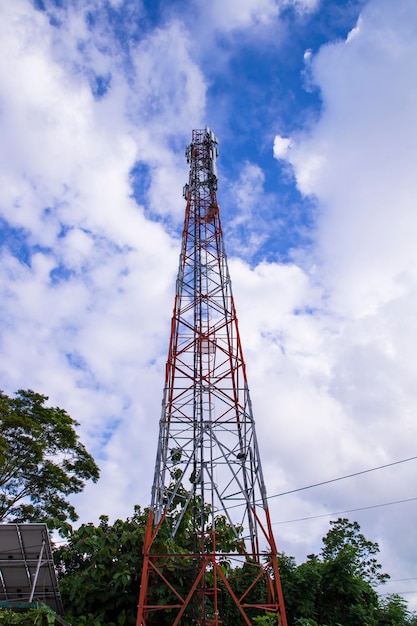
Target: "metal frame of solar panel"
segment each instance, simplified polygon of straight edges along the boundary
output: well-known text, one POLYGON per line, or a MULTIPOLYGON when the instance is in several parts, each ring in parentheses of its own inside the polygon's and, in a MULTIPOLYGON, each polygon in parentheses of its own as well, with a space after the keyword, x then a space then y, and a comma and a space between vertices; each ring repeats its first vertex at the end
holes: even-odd
POLYGON ((33 602, 39 601, 51 607, 53 611, 59 615, 64 613, 53 562, 52 551, 48 529, 46 524, 0 524, 0 601, 6 601, 10 603, 33 602))

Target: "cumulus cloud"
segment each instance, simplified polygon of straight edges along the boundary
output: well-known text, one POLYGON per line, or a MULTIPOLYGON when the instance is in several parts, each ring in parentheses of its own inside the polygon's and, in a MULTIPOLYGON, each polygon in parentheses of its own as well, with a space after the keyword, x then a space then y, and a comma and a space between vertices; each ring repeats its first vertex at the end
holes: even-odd
POLYGON ((264 191, 264 185, 265 177, 263 171, 258 165, 247 162, 243 168, 238 181, 233 186, 233 194, 236 200, 237 207, 241 210, 241 215, 235 219, 244 221, 250 218, 256 205, 259 201, 259 197, 263 195, 264 191))
POLYGON ((277 159, 285 159, 291 146, 291 138, 281 137, 280 135, 276 135, 274 140, 273 151, 274 157, 277 159))
POLYGON ((210 24, 214 25, 217 30, 230 31, 241 28, 247 28, 256 24, 264 24, 268 22, 279 14, 279 6, 275 0, 243 0, 243 2, 238 0, 233 0, 225 5, 221 0, 216 0, 210 4, 210 24))
POLYGON ((210 5, 210 13, 211 17, 210 24, 214 25, 217 30, 228 32, 238 29, 246 29, 255 26, 266 25, 276 19, 279 15, 281 10, 290 6, 294 8, 299 13, 312 12, 317 9, 320 0, 232 0, 225 4, 218 0, 214 0, 210 5))
POLYGON ((319 8, 320 4, 320 0, 281 0, 283 6, 293 6, 298 13, 302 14, 309 13, 313 12, 319 8))
MULTIPOLYGON (((345 40, 325 45, 309 60, 312 79, 321 92, 322 110, 318 120, 302 133, 291 137, 291 149, 284 153, 281 138, 277 138, 276 158, 286 158, 293 168, 300 192, 315 199, 318 212, 316 248, 317 271, 325 297, 322 303, 327 319, 321 318, 324 327, 316 329, 323 342, 320 351, 324 365, 321 384, 314 383, 309 400, 316 394, 316 401, 310 404, 301 428, 308 433, 310 419, 314 420, 320 430, 320 455, 330 467, 338 467, 343 475, 342 460, 355 459, 356 467, 373 465, 414 455, 413 443, 417 435, 414 417, 417 398, 414 385, 415 367, 410 352, 417 330, 415 311, 417 280, 415 261, 416 220, 415 201, 417 190, 415 167, 417 152, 415 113, 417 104, 416 43, 417 6, 410 0, 403 0, 394 6, 388 1, 370 1, 364 8, 356 26, 345 40), (322 411, 332 418, 326 423, 322 411)), ((409 496, 413 473, 410 466, 401 479, 391 476, 385 481, 371 481, 354 497, 358 501, 362 496, 368 503, 378 495, 382 502, 409 496)), ((381 537, 387 557, 393 559, 392 532, 399 515, 388 510, 379 517, 361 514, 375 534, 381 537)), ((408 567, 409 544, 404 536, 413 535, 411 518, 404 512, 403 539, 396 541, 397 559, 392 566, 394 573, 408 567)), ((307 393, 312 379, 310 374, 303 381, 303 395, 307 393)), ((343 490, 344 499, 350 494, 348 488, 343 490)), ((335 505, 338 498, 326 495, 335 505)))
POLYGON ((345 42, 324 46, 312 62, 313 77, 320 88, 324 104, 324 112, 319 122, 306 137, 294 145, 289 155, 301 192, 318 196, 323 210, 319 234, 320 252, 326 260, 326 266, 335 296, 348 307, 354 307, 357 314, 374 310, 388 300, 401 296, 415 278, 412 262, 417 225, 413 203, 416 185, 414 171, 416 132, 412 121, 416 105, 417 92, 414 88, 416 43, 412 27, 415 10, 414 3, 402 2, 400 11, 391 11, 389 3, 370 3, 364 10, 354 36, 349 36, 345 42))
POLYGON ((81 514, 88 514, 93 500, 103 512, 109 489, 121 495, 108 504, 109 515, 128 515, 134 502, 147 503, 156 443, 157 417, 153 422, 155 438, 148 423, 149 415, 158 415, 158 394, 166 346, 177 255, 178 241, 167 234, 162 223, 149 220, 133 196, 131 172, 139 161, 149 169, 151 205, 160 207, 160 214, 179 213, 186 172, 182 147, 192 119, 198 125, 204 105, 205 83, 187 51, 187 33, 176 24, 170 24, 140 41, 132 54, 133 63, 128 69, 105 30, 90 30, 83 11, 58 11, 53 21, 47 13, 35 10, 30 2, 3 2, 0 28, 1 128, 2 133, 0 211, 9 235, 1 251, 2 388, 10 393, 20 387, 30 387, 50 395, 51 401, 64 407, 81 423, 81 435, 103 468, 103 480, 77 504, 81 514), (148 480, 137 485, 136 462, 140 445, 144 466, 149 468, 148 480), (104 73, 112 77, 104 93, 97 95, 91 79, 104 73), (134 481, 129 503, 124 496, 134 481))
MULTIPOLYGON (((2 173, 0 208, 6 239, 0 252, 1 384, 7 393, 23 386, 47 393, 81 422, 81 434, 102 467, 102 480, 75 499, 83 520, 105 512, 112 516, 130 515, 134 501, 147 505, 151 485, 163 376, 179 248, 178 227, 183 213, 182 187, 188 177, 183 151, 192 127, 205 127, 207 78, 196 62, 201 46, 240 31, 250 35, 268 23, 280 27, 280 11, 286 2, 205 3, 198 15, 212 35, 201 43, 180 19, 170 19, 145 33, 117 42, 100 2, 87 4, 97 11, 94 29, 88 22, 85 5, 36 11, 30 2, 2 1, 0 28, 0 165, 2 173)), ((236 208, 226 239, 232 278, 269 495, 412 455, 416 437, 415 344, 417 340, 414 247, 416 236, 415 198, 416 8, 412 1, 373 0, 367 4, 350 36, 306 55, 310 80, 321 90, 322 110, 316 121, 305 132, 275 139, 273 156, 292 165, 299 190, 317 204, 314 257, 304 254, 303 265, 252 261, 265 237, 279 236, 280 202, 268 188, 266 174, 256 162, 243 161, 234 181, 223 185, 225 201, 236 208)), ((327 518, 306 526, 277 522, 349 508, 408 495, 411 473, 406 468, 382 481, 371 475, 366 482, 345 484, 343 490, 330 486, 270 500, 279 546, 302 559, 317 546, 328 525, 327 518)), ((391 547, 396 520, 388 513, 379 519, 363 513, 370 537, 380 538, 394 567, 408 567, 410 547, 404 540, 391 547)), ((297 11, 317 9, 318 2, 292 2, 297 11)), ((403 518, 400 537, 413 537, 413 527, 403 518)))

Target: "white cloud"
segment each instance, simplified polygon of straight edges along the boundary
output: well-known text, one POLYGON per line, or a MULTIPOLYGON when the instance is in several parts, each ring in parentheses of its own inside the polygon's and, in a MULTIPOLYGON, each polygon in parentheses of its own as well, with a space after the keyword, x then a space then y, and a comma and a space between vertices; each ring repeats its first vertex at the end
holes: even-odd
POLYGON ((289 138, 283 137, 279 135, 276 135, 274 140, 273 151, 274 157, 277 159, 284 159, 287 157, 289 150, 291 146, 291 139, 289 138))
POLYGON ((237 210, 237 216, 233 218, 232 227, 243 222, 247 222, 253 218, 254 211, 260 203, 260 199, 264 193, 264 185, 265 177, 261 168, 257 165, 252 163, 246 162, 243 166, 238 181, 232 185, 231 191, 237 210))
POLYGON ((135 75, 135 85, 129 97, 129 114, 132 120, 139 128, 136 137, 138 148, 138 158, 149 163, 153 174, 149 192, 150 206, 156 212, 162 214, 175 213, 177 218, 182 217, 183 206, 182 189, 187 179, 187 173, 184 155, 184 145, 190 141, 190 128, 204 127, 204 113, 206 84, 202 74, 191 58, 189 35, 179 21, 173 21, 164 29, 157 29, 139 43, 135 51, 133 60, 135 75), (182 138, 181 150, 175 153, 170 146, 170 140, 174 139, 182 138))
POLYGON ((414 244, 417 225, 413 200, 416 189, 414 170, 416 128, 413 121, 417 100, 417 91, 414 87, 416 45, 412 29, 415 7, 414 3, 402 2, 400 11, 390 9, 391 4, 383 3, 371 3, 364 11, 356 34, 345 42, 324 46, 313 61, 313 75, 320 88, 324 104, 321 119, 304 139, 294 142, 288 157, 292 163, 301 192, 318 196, 322 209, 319 236, 320 251, 324 258, 335 295, 358 314, 373 310, 386 301, 401 295, 416 278, 413 268, 414 244))
POLYGON ((176 22, 138 42, 133 59, 134 74, 129 76, 105 27, 98 33, 87 30, 84 11, 60 13, 61 27, 53 27, 44 12, 35 10, 30 2, 2 2, 0 26, 0 116, 2 185, 0 191, 0 213, 13 229, 9 232, 10 245, 24 246, 28 257, 26 262, 3 249, 0 272, 2 329, 0 339, 2 350, 1 386, 7 393, 28 386, 46 394, 81 422, 80 434, 102 467, 103 479, 76 500, 81 514, 91 519, 91 510, 121 516, 130 514, 135 501, 146 505, 150 490, 165 357, 178 255, 178 242, 167 235, 162 224, 148 220, 133 198, 128 175, 138 158, 150 168, 152 208, 161 214, 178 213, 182 204, 181 189, 187 178, 183 147, 193 119, 199 123, 204 108, 206 84, 188 52, 187 34, 176 22), (94 98, 89 86, 92 74, 111 73, 110 88, 102 98, 94 98), (141 462, 141 480, 138 485, 137 457, 141 462), (110 502, 108 492, 121 494, 110 502))
POLYGON ((315 11, 319 5, 319 0, 229 0, 226 4, 220 0, 213 0, 206 8, 210 16, 210 24, 214 25, 217 30, 225 32, 229 32, 240 29, 247 29, 259 26, 265 26, 276 20, 279 16, 281 10, 289 6, 293 6, 296 11, 301 14, 315 11))
POLYGON ((293 6, 297 12, 301 14, 310 13, 316 11, 320 6, 320 0, 281 0, 283 6, 293 6))
MULTIPOLYGON (((280 403, 284 410, 286 424, 290 415, 290 430, 304 463, 311 465, 315 477, 348 473, 351 466, 364 468, 415 455, 414 442, 417 436, 414 347, 417 331, 416 315, 417 274, 415 260, 415 242, 417 237, 416 198, 417 127, 414 120, 417 103, 417 5, 411 0, 402 0, 394 5, 388 0, 371 0, 364 8, 357 25, 345 40, 323 46, 311 61, 312 79, 321 91, 322 109, 319 119, 301 135, 291 137, 291 148, 285 156, 293 168, 300 191, 316 199, 318 215, 316 247, 317 271, 326 297, 321 305, 327 316, 314 317, 315 331, 322 340, 320 355, 312 348, 313 363, 323 362, 321 383, 309 373, 298 380, 300 391, 294 396, 281 389, 280 403), (320 453, 307 450, 311 423, 311 441, 319 441, 320 453), (299 419, 298 435, 293 432, 293 420, 299 419)), ((409 553, 415 550, 413 515, 405 509, 384 508, 382 513, 354 513, 382 541, 384 565, 395 577, 405 577, 410 572, 409 553), (401 516, 401 536, 393 534, 401 516)), ((345 504, 332 510, 348 509, 347 500, 369 504, 411 497, 410 487, 414 480, 413 466, 403 467, 402 478, 387 473, 385 480, 375 475, 356 490, 353 482, 338 488, 345 504)), ((337 491, 325 497, 336 507, 337 491)), ((314 496, 320 503, 320 493, 315 490, 314 496)), ((284 381, 290 370, 286 367, 284 381)))
MULTIPOLYGON (((192 127, 204 127, 206 80, 195 61, 197 42, 178 20, 172 20, 132 46, 128 72, 104 22, 98 32, 88 32, 83 11, 63 13, 61 28, 51 26, 46 15, 25 2, 2 1, 0 28, 0 120, 1 214, 13 227, 25 229, 11 235, 32 254, 30 263, 17 258, 5 246, 0 263, 2 386, 8 393, 25 386, 46 393, 81 422, 81 435, 102 465, 102 480, 75 499, 83 519, 95 521, 100 512, 122 517, 130 514, 134 501, 146 506, 151 486, 163 374, 180 241, 169 236, 161 223, 150 221, 131 196, 129 172, 139 160, 149 173, 148 207, 158 215, 180 220, 184 206, 181 193, 187 174, 183 148, 192 127), (111 77, 109 91, 100 99, 92 97, 90 82, 97 73, 111 77)), ((271 494, 412 455, 416 437, 415 412, 416 277, 414 255, 417 222, 415 217, 416 105, 416 10, 414 2, 370 2, 348 40, 324 46, 316 56, 305 58, 322 95, 323 107, 319 120, 302 136, 275 138, 274 155, 291 162, 301 191, 317 198, 318 214, 315 271, 292 264, 262 263, 252 267, 231 257, 230 266, 268 490, 271 494)), ((363 481, 271 500, 274 522, 406 496, 413 477, 405 468, 400 480, 370 478, 363 481)), ((265 175, 257 164, 247 162, 231 190, 240 211, 235 224, 255 233, 247 248, 256 249, 261 210, 272 202, 265 190, 265 175)), ((223 4, 203 5, 215 34, 279 22, 279 4, 267 1, 223 4)), ((413 526, 403 519, 396 558, 392 547, 395 518, 389 512, 377 518, 363 514, 366 535, 381 537, 391 562, 400 568, 409 558, 413 526)), ((325 519, 309 525, 275 525, 279 546, 301 559, 317 545, 329 522, 325 519)), ((295 6, 314 9, 316 2, 305 2, 295 6)))
POLYGON ((215 25, 218 30, 227 32, 237 29, 248 28, 254 25, 264 24, 269 22, 278 16, 279 12, 279 6, 276 0, 231 0, 225 3, 220 0, 214 0, 210 5, 206 5, 206 10, 208 10, 210 17, 210 23, 215 25))

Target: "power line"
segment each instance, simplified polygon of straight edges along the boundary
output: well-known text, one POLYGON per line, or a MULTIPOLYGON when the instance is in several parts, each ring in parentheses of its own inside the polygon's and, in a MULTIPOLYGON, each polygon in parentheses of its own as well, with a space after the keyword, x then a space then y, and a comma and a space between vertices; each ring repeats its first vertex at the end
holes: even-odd
POLYGON ((394 582, 400 582, 404 581, 417 580, 417 577, 413 577, 409 578, 397 579, 391 579, 391 578, 385 583, 394 582))
MULTIPOLYGON (((305 490, 332 483, 379 470, 408 462, 417 459, 417 456, 413 456, 408 458, 371 468, 335 478, 323 481, 302 487, 283 492, 269 496, 267 496, 267 500, 299 492, 305 490)), ((229 506, 230 509, 236 508, 240 506, 239 504, 229 506)), ((262 500, 256 500, 257 504, 262 500)), ((354 509, 358 511, 363 509, 354 509)), ((375 505, 378 506, 386 506, 384 505, 375 505)), ((311 518, 302 518, 305 519, 313 519, 311 518)), ((286 522, 278 522, 281 523, 288 523, 286 522)))
POLYGON ((411 461, 417 459, 417 456, 413 456, 408 458, 386 464, 353 473, 336 478, 320 482, 291 490, 272 495, 268 497, 269 500, 273 498, 279 497, 320 486, 328 484, 361 475, 372 472, 389 467, 411 461))
POLYGON ((417 500, 417 496, 412 498, 384 503, 363 507, 355 508, 353 509, 336 512, 322 514, 301 518, 276 522, 272 525, 277 525, 295 522, 304 521, 325 517, 331 517, 337 515, 354 512, 377 508, 415 501, 417 500))
POLYGON ((378 594, 381 596, 388 596, 397 595, 412 594, 417 593, 417 590, 411 590, 409 591, 393 592, 378 594))

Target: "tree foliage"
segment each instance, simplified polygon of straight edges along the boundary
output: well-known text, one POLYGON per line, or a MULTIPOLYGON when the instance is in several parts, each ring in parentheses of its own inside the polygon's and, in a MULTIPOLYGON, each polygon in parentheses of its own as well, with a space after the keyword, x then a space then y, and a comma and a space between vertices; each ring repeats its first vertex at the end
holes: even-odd
POLYGON ((78 423, 62 409, 45 405, 48 398, 31 390, 19 390, 13 399, 0 391, 0 522, 47 522, 51 527, 63 528, 67 520, 75 521, 77 517, 74 507, 68 502, 68 496, 82 491, 87 480, 98 481, 99 470, 93 458, 79 440, 76 430, 78 423))
POLYGON ((142 565, 142 553, 147 514, 136 506, 133 516, 124 521, 119 519, 110 525, 107 516, 101 516, 99 525, 84 524, 69 536, 67 544, 56 550, 55 558, 60 584, 61 595, 67 611, 69 621, 75 626, 80 626, 86 624, 127 626, 135 623, 136 610, 142 565))
MULTIPOLYGON (((55 560, 59 578, 62 597, 69 621, 75 626, 130 626, 136 624, 136 614, 143 559, 143 545, 149 511, 136 506, 132 517, 109 524, 108 518, 102 515, 98 526, 84 524, 69 534, 66 544, 55 550, 55 560)), ((168 568, 170 559, 169 554, 193 552, 192 520, 190 515, 183 515, 174 539, 170 533, 183 512, 177 506, 159 530, 155 550, 162 554, 167 554, 168 568)), ((190 555, 188 567, 185 559, 178 568, 178 561, 173 558, 169 582, 182 593, 192 585, 193 563, 190 555)), ((237 548, 238 542, 231 527, 223 516, 216 516, 217 550, 229 552, 237 548)), ((171 593, 163 584, 155 589, 154 603, 167 604, 172 599, 167 594, 171 593)), ((171 625, 172 615, 161 613, 158 617, 158 626, 171 625)), ((231 566, 225 561, 225 570, 231 566)))
MULTIPOLYGON (((148 513, 137 506, 132 517, 109 524, 108 518, 102 515, 98 526, 84 524, 77 530, 72 530, 66 520, 77 520, 76 512, 68 500, 69 496, 82 490, 87 480, 97 481, 100 472, 92 457, 80 441, 76 432, 77 423, 62 409, 44 405, 49 398, 29 390, 19 390, 13 399, 0 392, 0 522, 47 522, 51 528, 67 529, 67 543, 54 551, 64 603, 73 626, 134 626, 136 619, 136 612, 143 557, 142 552, 148 513)), ((281 577, 289 626, 417 626, 417 617, 409 613, 405 600, 396 594, 380 599, 374 588, 389 578, 378 561, 379 546, 361 534, 359 523, 343 518, 331 522, 320 553, 309 555, 304 563, 297 565, 294 558, 283 554, 279 555, 281 577)), ((166 554, 192 553, 193 523, 190 511, 183 512, 182 503, 187 494, 178 492, 173 508, 157 535, 158 553, 166 554), (171 529, 178 524, 178 529, 173 539, 171 529)), ((225 517, 216 517, 217 551, 228 553, 239 550, 239 541, 225 517)), ((256 569, 249 561, 241 567, 233 568, 225 556, 222 569, 239 596, 239 585, 245 590, 256 569)), ((41 612, 20 614, 3 609, 0 613, 0 624, 47 624, 50 616, 41 612)), ((188 568, 186 563, 180 568, 172 561, 172 585, 180 594, 185 594, 192 584, 192 557, 188 568)), ((239 623, 240 616, 225 592, 221 615, 225 623, 239 623)), ((256 604, 266 599, 266 588, 257 582, 245 599, 256 604)), ((170 599, 164 596, 169 592, 162 584, 155 592, 155 603, 168 604, 170 599)), ((274 616, 253 616, 254 624, 274 623, 274 616)), ((170 625, 172 616, 159 613, 159 626, 170 625)))
POLYGON ((381 599, 375 591, 375 586, 386 581, 390 577, 381 571, 381 566, 377 559, 379 548, 378 544, 368 540, 360 531, 360 525, 343 517, 330 523, 331 528, 323 539, 323 546, 319 555, 309 555, 306 562, 298 565, 293 558, 284 554, 280 555, 280 569, 287 616, 289 626, 387 626, 415 626, 415 618, 407 612, 404 600, 398 596, 391 596, 387 599, 381 599))
MULTIPOLYGON (((342 519, 332 523, 319 555, 309 555, 304 563, 297 565, 293 557, 281 554, 279 560, 281 577, 289 626, 417 626, 417 620, 409 614, 403 599, 397 596, 380 599, 373 587, 377 580, 387 579, 376 559, 378 544, 369 541, 362 535, 358 523, 342 519)), ((75 626, 133 626, 135 622, 143 556, 142 551, 148 512, 136 507, 132 517, 109 524, 108 517, 102 517, 98 526, 91 524, 83 525, 69 536, 67 544, 56 550, 56 561, 59 572, 61 591, 70 622, 75 626)), ((184 516, 174 540, 170 538, 170 525, 158 535, 158 549, 162 554, 191 550, 191 519, 184 516)), ((248 578, 255 577, 257 569, 249 563, 234 569, 225 558, 224 573, 239 596, 239 585, 246 590, 248 578)), ((186 567, 178 568, 174 559, 169 580, 183 597, 192 585, 192 571, 186 567)), ((221 518, 216 526, 220 532, 218 548, 230 553, 236 546, 234 536, 225 519, 221 518)), ((241 623, 240 614, 225 592, 221 600, 221 617, 225 625, 241 623)), ((266 599, 266 587, 256 584, 245 601, 255 603, 266 599)), ((262 616, 253 616, 253 624, 265 625, 276 624, 276 616, 266 614, 262 616)), ((158 626, 172 625, 172 616, 167 612, 158 612, 158 626)), ((166 604, 166 589, 160 584, 154 599, 155 603, 166 604)), ((169 523, 174 525, 182 511, 179 506, 172 513, 169 523)))
POLYGON ((409 611, 408 611, 406 602, 402 597, 397 594, 392 594, 380 600, 380 612, 378 622, 378 626, 402 626, 409 623, 411 616, 409 611))
POLYGON ((31 608, 27 611, 21 612, 14 611, 10 609, 0 609, 0 626, 10 626, 14 625, 19 626, 54 626, 55 622, 55 617, 53 613, 45 607, 40 607, 38 608, 31 608))
POLYGON ((353 574, 360 577, 374 586, 386 582, 389 578, 388 574, 380 572, 382 566, 377 561, 376 556, 379 552, 379 544, 366 539, 360 531, 360 526, 356 521, 351 522, 346 518, 340 518, 335 521, 330 522, 331 528, 323 539, 323 547, 321 551, 321 556, 324 561, 333 561, 343 558, 349 562, 353 574))

